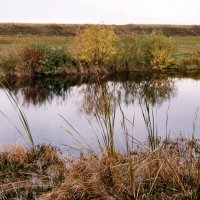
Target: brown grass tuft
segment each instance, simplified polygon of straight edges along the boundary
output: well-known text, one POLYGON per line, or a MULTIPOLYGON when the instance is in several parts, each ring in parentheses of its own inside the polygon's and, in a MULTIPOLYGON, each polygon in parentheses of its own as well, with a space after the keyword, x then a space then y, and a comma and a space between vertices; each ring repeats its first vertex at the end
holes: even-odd
POLYGON ((97 157, 89 156, 85 156, 76 159, 69 163, 66 169, 65 182, 59 187, 55 188, 52 192, 43 195, 37 200, 44 200, 57 199, 61 200, 92 199, 98 199, 107 200, 111 199, 126 200, 136 199, 140 200, 153 199, 199 199, 200 195, 198 186, 200 182, 199 177, 199 163, 198 159, 199 153, 199 144, 195 141, 192 146, 194 155, 192 157, 188 157, 192 142, 182 138, 175 141, 168 140, 164 142, 162 146, 158 147, 155 151, 145 151, 129 153, 129 155, 125 154, 117 153, 112 158, 108 153, 103 153, 97 157))
POLYGON ((26 162, 27 162, 28 157, 27 152, 27 151, 24 146, 20 145, 10 145, 6 147, 5 150, 5 151, 8 156, 8 158, 7 156, 8 160, 11 160, 16 163, 22 164, 26 162))
POLYGON ((59 185, 62 181, 64 177, 64 163, 61 157, 59 150, 51 146, 43 145, 39 145, 32 149, 26 149, 21 146, 10 146, 6 148, 4 152, 0 152, 0 199, 4 200, 17 198, 18 199, 34 199, 41 193, 48 191, 55 186, 59 185))

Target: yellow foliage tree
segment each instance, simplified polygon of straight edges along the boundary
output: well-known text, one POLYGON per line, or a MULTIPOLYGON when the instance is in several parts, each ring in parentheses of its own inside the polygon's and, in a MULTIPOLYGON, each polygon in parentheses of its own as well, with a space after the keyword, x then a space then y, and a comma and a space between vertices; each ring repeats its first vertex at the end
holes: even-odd
POLYGON ((105 25, 89 25, 88 27, 83 30, 79 30, 77 34, 76 39, 77 46, 79 49, 79 55, 80 59, 91 65, 108 65, 113 55, 115 54, 116 50, 115 43, 117 39, 117 37, 112 28, 105 25))

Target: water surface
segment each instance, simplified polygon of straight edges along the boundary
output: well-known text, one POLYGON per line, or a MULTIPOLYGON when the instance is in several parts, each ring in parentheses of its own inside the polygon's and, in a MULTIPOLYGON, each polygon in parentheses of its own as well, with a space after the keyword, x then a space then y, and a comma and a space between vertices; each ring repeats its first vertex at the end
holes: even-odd
MULTIPOLYGON (((169 135, 173 137, 182 134, 187 137, 191 137, 194 131, 195 137, 200 137, 200 121, 197 110, 200 105, 200 79, 193 77, 173 77, 161 75, 153 76, 130 76, 103 78, 98 80, 98 84, 93 80, 77 78, 49 77, 41 79, 25 80, 27 79, 14 79, 8 80, 13 92, 18 98, 20 105, 27 117, 35 142, 40 143, 45 142, 60 146, 65 145, 75 145, 75 140, 67 132, 66 130, 73 132, 72 128, 59 116, 62 115, 83 137, 86 142, 92 146, 97 147, 96 135, 100 134, 100 129, 95 116, 99 115, 104 116, 104 109, 105 97, 112 107, 111 114, 116 113, 115 126, 115 138, 118 148, 124 148, 125 136, 121 124, 124 115, 127 119, 126 124, 129 133, 139 140, 143 142, 147 139, 147 131, 142 113, 145 112, 148 106, 150 113, 154 120, 154 130, 162 137, 169 135), (197 119, 195 120, 195 113, 197 113, 197 119), (195 131, 193 125, 195 123, 195 131)), ((24 127, 22 127, 15 111, 8 99, 2 87, 0 90, 0 110, 4 112, 10 120, 6 119, 3 115, 0 115, 0 147, 13 143, 20 143, 24 141, 10 121, 18 127, 22 132, 24 127)))

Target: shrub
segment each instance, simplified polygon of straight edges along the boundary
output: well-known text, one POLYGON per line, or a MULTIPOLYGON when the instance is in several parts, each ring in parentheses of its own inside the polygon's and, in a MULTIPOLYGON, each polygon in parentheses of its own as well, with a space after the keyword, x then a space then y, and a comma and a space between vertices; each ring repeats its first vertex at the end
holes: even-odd
POLYGON ((33 75, 37 73, 51 73, 51 72, 55 73, 61 68, 71 64, 71 60, 72 60, 70 55, 69 52, 67 52, 65 48, 55 48, 45 44, 33 44, 35 45, 30 45, 22 48, 20 52, 19 53, 20 60, 19 64, 16 65, 15 70, 17 74, 24 75, 33 75))
POLYGON ((104 25, 91 25, 84 29, 85 30, 78 31, 76 38, 76 42, 79 48, 79 58, 83 61, 90 65, 108 65, 116 51, 115 43, 117 39, 117 37, 114 32, 112 28, 104 25))
POLYGON ((39 44, 30 44, 32 45, 23 47, 19 53, 22 63, 18 63, 20 64, 16 66, 16 71, 20 73, 32 75, 36 72, 40 72, 42 68, 42 62, 44 58, 46 51, 46 46, 39 44))
POLYGON ((126 35, 121 38, 118 44, 118 51, 116 55, 116 59, 117 65, 121 65, 125 68, 130 70, 132 68, 137 69, 141 69, 150 70, 154 68, 158 69, 159 68, 160 69, 167 66, 171 64, 172 60, 173 49, 174 49, 169 39, 159 32, 152 32, 151 34, 135 35, 126 35))
POLYGON ((47 48, 46 55, 45 53, 43 64, 46 71, 50 71, 58 69, 59 67, 63 67, 65 65, 71 65, 71 61, 72 61, 70 54, 63 48, 49 48, 48 50, 47 48))
POLYGON ((116 68, 127 70, 129 70, 134 66, 135 66, 136 57, 135 52, 136 54, 136 46, 137 44, 135 36, 132 34, 128 35, 124 35, 118 40, 117 47, 117 53, 115 54, 113 66, 114 66, 116 70, 116 68))

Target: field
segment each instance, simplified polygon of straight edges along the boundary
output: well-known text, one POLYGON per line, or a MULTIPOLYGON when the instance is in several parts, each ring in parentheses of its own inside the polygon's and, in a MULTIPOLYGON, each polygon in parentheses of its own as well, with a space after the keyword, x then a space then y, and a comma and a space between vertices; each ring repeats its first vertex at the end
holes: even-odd
MULTIPOLYGON (((66 45, 74 49, 73 42, 73 36, 75 36, 78 29, 83 29, 88 25, 69 25, 47 24, 49 25, 41 24, 0 24, 0 48, 1 52, 4 48, 9 48, 21 45, 26 44, 27 41, 36 42, 45 41, 50 44, 55 45, 66 45)), ((155 30, 161 30, 166 36, 171 36, 176 47, 182 52, 193 52, 200 51, 200 26, 186 26, 180 25, 182 26, 172 25, 120 25, 113 25, 115 32, 119 35, 126 33, 126 34, 131 33, 140 33, 144 32, 149 33, 155 30)))
POLYGON ((61 36, 0 36, 0 51, 6 51, 4 50, 14 49, 21 46, 25 45, 28 43, 36 43, 45 42, 53 46, 66 46, 70 48, 71 49, 73 49, 73 37, 67 36, 69 37, 61 36))
MULTIPOLYGON (((73 49, 74 47, 73 43, 74 37, 72 36, 46 36, 28 35, 18 36, 0 35, 0 51, 2 51, 6 49, 14 48, 19 46, 27 44, 27 42, 35 43, 40 42, 45 42, 51 45, 60 46, 65 45, 70 48, 68 49, 73 49)), ((200 51, 200 35, 198 36, 171 36, 173 43, 176 47, 179 52, 188 53, 194 53, 198 51, 200 51)))
MULTIPOLYGON (((74 24, 15 24, 9 23, 7 24, 4 23, 0 24, 0 35, 40 35, 40 36, 44 35, 49 36, 55 35, 60 36, 74 36, 76 33, 77 29, 82 29, 88 26, 87 24, 82 25, 74 24)), ((137 25, 131 24, 127 25, 112 25, 116 34, 120 35, 126 33, 126 34, 131 33, 135 33, 139 34, 143 32, 149 33, 153 31, 154 30, 161 30, 165 35, 170 36, 199 36, 200 34, 200 26, 198 25, 165 25, 151 25, 139 24, 137 25)))
POLYGON ((183 56, 186 55, 190 55, 194 54, 198 52, 200 52, 200 36, 174 36, 173 38, 172 36, 173 44, 176 46, 177 50, 178 53, 183 56))
POLYGON ((159 70, 167 69, 190 70, 198 70, 200 67, 200 60, 199 56, 200 48, 200 26, 144 25, 129 25, 119 26, 115 25, 111 26, 99 25, 89 27, 85 25, 52 25, 24 24, 0 24, 0 68, 2 76, 4 76, 12 73, 18 76, 34 74, 39 73, 39 74, 88 73, 111 73, 119 71, 146 71, 154 69, 159 70), (97 43, 93 37, 101 32, 103 35, 98 36, 101 42, 97 43), (81 31, 83 34, 85 30, 89 31, 81 40, 81 31), (79 32, 79 42, 74 38, 79 32), (141 48, 137 45, 137 40, 140 41, 141 48), (141 49, 140 55, 136 55, 139 49, 141 49), (110 32, 110 40, 106 35, 110 32), (107 45, 105 50, 99 48, 105 48, 104 44, 107 45), (152 41, 155 45, 149 45, 152 41), (26 69, 31 68, 31 72, 26 69), (156 35, 152 35, 155 31, 156 35), (162 47, 159 47, 161 43, 162 47), (92 46, 87 46, 89 44, 92 46))

